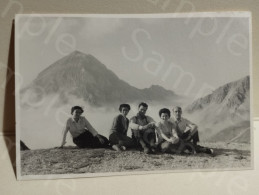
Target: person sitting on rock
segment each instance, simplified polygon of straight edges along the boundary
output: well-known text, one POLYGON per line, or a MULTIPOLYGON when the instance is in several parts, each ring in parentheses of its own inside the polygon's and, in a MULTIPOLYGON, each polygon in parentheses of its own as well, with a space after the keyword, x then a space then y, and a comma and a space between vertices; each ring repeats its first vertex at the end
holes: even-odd
POLYGON ((146 154, 150 153, 154 153, 156 148, 155 142, 156 138, 155 131, 155 121, 150 117, 145 115, 148 108, 148 105, 145 103, 143 102, 139 104, 138 108, 138 112, 136 116, 134 116, 130 119, 130 123, 129 126, 132 131, 132 137, 135 142, 140 145, 146 154))
POLYGON ((213 154, 213 150, 208 148, 203 147, 198 145, 199 139, 198 126, 186 119, 182 117, 182 111, 181 107, 177 106, 173 108, 174 117, 171 118, 171 121, 174 123, 175 127, 178 137, 186 142, 191 142, 194 146, 196 150, 196 152, 202 152, 210 154, 213 154))
POLYGON ((157 123, 156 124, 156 131, 158 139, 157 141, 158 147, 161 151, 163 153, 180 153, 182 152, 184 148, 184 144, 182 140, 180 139, 179 138, 175 129, 175 126, 173 122, 169 121, 169 119, 171 115, 170 110, 166 108, 164 108, 159 111, 159 115, 161 120, 157 123))
POLYGON ((129 119, 126 117, 130 110, 131 109, 129 104, 121 104, 119 107, 120 114, 115 117, 113 121, 112 126, 110 130, 109 140, 111 144, 113 149, 117 151, 126 150, 126 148, 130 148, 134 146, 134 140, 127 136, 127 134, 129 123, 129 119))
POLYGON ((105 148, 109 146, 109 142, 107 138, 99 134, 98 133, 92 126, 85 117, 80 115, 85 111, 79 106, 75 106, 71 108, 71 113, 72 117, 71 117, 67 120, 66 125, 63 136, 63 139, 61 145, 61 149, 65 145, 67 132, 69 131, 72 136, 74 144, 78 146, 80 148, 105 148))

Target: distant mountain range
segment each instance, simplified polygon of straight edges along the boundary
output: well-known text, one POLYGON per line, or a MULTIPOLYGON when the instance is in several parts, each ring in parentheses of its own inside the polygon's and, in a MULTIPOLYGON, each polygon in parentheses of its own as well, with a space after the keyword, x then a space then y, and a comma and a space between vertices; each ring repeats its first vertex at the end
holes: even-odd
POLYGON ((118 78, 119 77, 93 56, 92 55, 88 55, 78 51, 75 51, 57 61, 41 72, 39 74, 35 80, 27 87, 22 90, 22 94, 28 90, 35 92, 40 89, 43 90, 45 95, 60 94, 60 101, 66 103, 71 95, 81 98, 85 101, 94 106, 107 106, 115 104, 124 103, 128 102, 129 103, 144 101, 149 103, 156 102, 160 102, 164 104, 168 103, 170 105, 180 99, 180 97, 172 91, 164 89, 163 87, 157 85, 153 85, 149 88, 143 89, 139 89, 130 85, 126 82, 118 78))
MULTIPOLYGON (((250 87, 249 76, 245 76, 247 77, 241 79, 224 85, 218 88, 210 94, 195 101, 193 103, 186 107, 185 111, 196 123, 200 125, 200 129, 204 137, 209 140, 221 140, 232 137, 238 134, 245 129, 249 129, 250 125, 250 87)), ((245 133, 241 136, 247 135, 248 137, 242 139, 243 141, 248 142, 250 141, 250 133, 245 133)))

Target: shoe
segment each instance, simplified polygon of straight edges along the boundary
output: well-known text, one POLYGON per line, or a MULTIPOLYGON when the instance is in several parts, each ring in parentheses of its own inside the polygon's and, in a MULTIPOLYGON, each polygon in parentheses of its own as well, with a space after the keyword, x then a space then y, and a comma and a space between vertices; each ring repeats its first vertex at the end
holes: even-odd
POLYGON ((121 152, 121 150, 119 146, 117 145, 113 145, 112 148, 116 151, 121 152))
POLYGON ((214 154, 214 150, 212 149, 206 149, 206 153, 209 154, 214 154))

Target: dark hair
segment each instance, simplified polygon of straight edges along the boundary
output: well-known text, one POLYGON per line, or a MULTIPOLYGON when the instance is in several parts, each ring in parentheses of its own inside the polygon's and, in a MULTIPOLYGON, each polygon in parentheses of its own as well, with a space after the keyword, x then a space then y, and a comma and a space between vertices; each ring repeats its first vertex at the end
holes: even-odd
POLYGON ((139 108, 142 106, 146 108, 148 108, 148 105, 146 104, 147 103, 141 102, 138 107, 139 108))
POLYGON ((159 114, 160 118, 163 112, 164 113, 168 114, 168 115, 170 119, 171 114, 170 110, 166 108, 163 108, 159 110, 159 114))
POLYGON ((78 106, 73 106, 71 109, 71 114, 73 114, 74 110, 80 109, 82 112, 83 114, 84 111, 82 107, 78 106))
POLYGON ((119 107, 119 111, 121 112, 123 107, 126 108, 128 108, 129 111, 131 108, 129 104, 121 104, 119 107))

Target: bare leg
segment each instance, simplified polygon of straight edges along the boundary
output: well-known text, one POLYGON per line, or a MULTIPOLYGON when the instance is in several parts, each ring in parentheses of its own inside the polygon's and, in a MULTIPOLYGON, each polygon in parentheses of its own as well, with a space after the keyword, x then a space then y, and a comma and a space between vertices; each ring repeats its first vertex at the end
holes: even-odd
POLYGON ((146 144, 142 138, 141 139, 140 137, 139 142, 141 146, 144 150, 144 153, 148 153, 146 154, 150 153, 150 151, 148 147, 147 148, 146 144))

